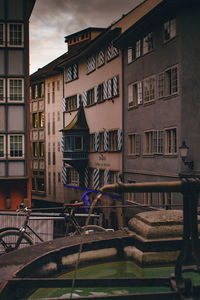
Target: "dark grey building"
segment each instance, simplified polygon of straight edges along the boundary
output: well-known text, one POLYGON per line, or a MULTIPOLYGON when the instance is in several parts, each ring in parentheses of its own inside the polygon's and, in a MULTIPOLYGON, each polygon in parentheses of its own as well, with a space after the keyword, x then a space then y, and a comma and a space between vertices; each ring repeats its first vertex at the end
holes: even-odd
POLYGON ((29 131, 29 18, 36 0, 0 0, 0 209, 10 208, 15 209, 22 202, 26 202, 27 205, 30 205, 30 161, 29 150, 30 146, 29 131))
MULTIPOLYGON (((200 42, 199 38, 200 18, 200 6, 198 1, 166 0, 161 2, 119 37, 115 44, 123 50, 123 86, 124 90, 123 107, 123 129, 124 133, 123 172, 125 182, 169 181, 177 180, 181 171, 193 175, 200 175, 200 158, 199 154, 200 148, 200 103, 199 99, 200 87, 199 83, 200 73, 200 42), (179 148, 184 140, 190 150, 187 159, 194 161, 194 169, 189 165, 184 165, 180 157, 179 148)), ((148 193, 138 195, 130 194, 125 198, 146 205, 167 208, 176 208, 181 202, 177 194, 163 193, 156 194, 148 193)))

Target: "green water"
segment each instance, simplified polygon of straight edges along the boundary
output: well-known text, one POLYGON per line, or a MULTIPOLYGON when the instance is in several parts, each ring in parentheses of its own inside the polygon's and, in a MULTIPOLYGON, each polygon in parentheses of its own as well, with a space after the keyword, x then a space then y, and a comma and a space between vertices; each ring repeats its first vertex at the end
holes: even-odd
MULTIPOLYGON (((112 262, 101 264, 80 268, 77 272, 77 278, 118 278, 151 277, 169 277, 172 272, 174 271, 174 267, 166 267, 142 268, 138 266, 132 261, 120 261, 116 262, 112 262)), ((109 288, 75 288, 73 292, 73 298, 80 296, 100 296, 126 294, 140 292, 155 292, 168 291, 171 289, 167 287, 119 287, 109 288)), ((70 298, 71 292, 71 288, 40 288, 28 299, 47 298, 70 298)), ((194 284, 200 284, 200 275, 193 273, 187 273, 187 277, 192 277, 194 284)), ((70 272, 58 277, 61 278, 73 278, 74 272, 70 272)))

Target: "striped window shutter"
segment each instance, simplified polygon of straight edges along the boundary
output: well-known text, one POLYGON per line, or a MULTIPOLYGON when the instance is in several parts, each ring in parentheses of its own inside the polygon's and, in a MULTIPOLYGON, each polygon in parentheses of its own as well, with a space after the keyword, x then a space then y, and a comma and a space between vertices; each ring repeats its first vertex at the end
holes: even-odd
POLYGON ((61 140, 61 151, 64 152, 65 148, 65 139, 62 135, 61 140))
POLYGON ((64 97, 62 100, 62 111, 65 112, 66 110, 66 101, 64 97))
POLYGON ((107 98, 110 99, 112 98, 112 79, 110 79, 109 81, 108 79, 107 86, 107 98))
POLYGON ((100 170, 98 169, 94 169, 94 171, 93 176, 94 174, 93 178, 94 188, 95 190, 99 190, 100 186, 100 170))
POLYGON ((108 140, 109 136, 107 131, 104 131, 104 151, 107 151, 108 149, 108 143, 109 141, 108 140))
POLYGON ((62 182, 65 186, 68 182, 68 176, 69 178, 68 173, 68 169, 65 167, 63 167, 62 170, 62 182))
POLYGON ((68 82, 72 80, 72 67, 71 66, 67 68, 66 73, 67 73, 66 76, 66 81, 68 82))
POLYGON ((112 45, 110 45, 112 44, 108 45, 107 52, 107 57, 108 61, 111 60, 112 56, 112 45))
POLYGON ((83 106, 86 107, 87 105, 87 91, 84 91, 83 94, 82 98, 83 96, 83 106))
POLYGON ((77 108, 79 108, 81 103, 81 95, 79 94, 77 94, 77 108))
POLYGON ((113 57, 116 57, 119 53, 119 52, 117 48, 113 46, 113 57))
POLYGON ((121 151, 122 149, 122 130, 120 129, 118 129, 118 150, 121 151))
POLYGON ((98 101, 98 89, 97 85, 94 89, 94 102, 97 103, 98 101))
POLYGON ((78 77, 78 66, 79 65, 75 64, 73 66, 73 79, 77 79, 78 77))
POLYGON ((98 54, 97 61, 99 67, 103 65, 105 61, 105 57, 104 52, 103 50, 100 50, 98 54))
POLYGON ((103 84, 103 98, 105 101, 108 97, 108 83, 106 80, 103 84))
POLYGON ((132 47, 128 47, 128 64, 132 62, 132 55, 133 51, 132 47))
POLYGON ((104 170, 104 185, 110 184, 109 183, 109 170, 104 170))
POLYGON ((118 96, 119 92, 119 76, 115 76, 113 79, 113 96, 118 96))
POLYGON ((85 182, 84 183, 86 188, 88 188, 89 182, 88 173, 88 169, 86 166, 84 173, 84 180, 85 182))
POLYGON ((98 152, 99 148, 99 133, 95 133, 95 137, 94 141, 95 145, 95 151, 98 152))

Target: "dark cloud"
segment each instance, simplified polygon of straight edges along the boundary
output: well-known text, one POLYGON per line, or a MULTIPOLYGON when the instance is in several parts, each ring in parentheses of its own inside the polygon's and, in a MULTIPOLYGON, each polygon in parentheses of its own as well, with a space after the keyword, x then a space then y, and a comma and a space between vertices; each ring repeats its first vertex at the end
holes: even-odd
POLYGON ((37 0, 31 17, 30 27, 31 53, 31 66, 33 71, 60 55, 66 51, 66 47, 64 44, 64 36, 91 26, 94 27, 106 27, 120 18, 122 14, 126 13, 144 0, 68 0, 37 0))

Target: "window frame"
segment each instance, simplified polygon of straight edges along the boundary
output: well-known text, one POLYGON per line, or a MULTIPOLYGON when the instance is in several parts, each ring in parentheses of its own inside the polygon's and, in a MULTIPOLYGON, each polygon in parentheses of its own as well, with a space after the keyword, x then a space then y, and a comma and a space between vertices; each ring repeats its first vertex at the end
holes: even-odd
POLYGON ((74 136, 74 151, 83 151, 83 136, 81 135, 77 135, 79 136, 74 136), (81 147, 80 148, 76 148, 76 139, 79 138, 81 142, 81 147))
POLYGON ((5 135, 1 134, 0 133, 0 137, 3 137, 3 151, 2 149, 3 153, 3 156, 0 156, 0 160, 3 159, 5 159, 6 155, 6 144, 5 135))
POLYGON ((175 38, 177 35, 177 29, 176 18, 172 18, 170 19, 165 22, 164 21, 163 28, 163 39, 164 43, 166 43, 171 40, 175 38), (168 30, 167 34, 169 35, 169 38, 166 38, 166 30, 168 30), (175 27, 173 29, 173 27, 175 23, 175 27), (168 26, 168 29, 164 27, 168 26), (173 35, 173 31, 175 32, 173 35))
POLYGON ((165 97, 169 97, 175 95, 177 95, 179 92, 179 68, 177 64, 166 69, 162 72, 158 74, 157 79, 157 89, 158 99, 164 98, 165 97), (172 75, 173 70, 176 70, 176 78, 177 79, 173 80, 172 75), (159 80, 159 76, 162 77, 163 78, 159 80), (172 74, 170 75, 169 76, 169 71, 172 74), (162 80, 162 84, 160 83, 161 81, 162 80), (175 82, 176 84, 173 83, 175 82), (175 89, 174 91, 172 90, 175 89))
POLYGON ((3 97, 3 100, 0 99, 0 103, 5 103, 6 96, 5 93, 6 92, 5 87, 6 89, 5 84, 5 78, 0 78, 1 81, 2 79, 3 85, 3 90, 2 88, 3 92, 3 95, 2 93, 3 97))
POLYGON ((5 47, 5 23, 1 22, 0 21, 0 25, 3 25, 2 37, 3 39, 1 44, 0 42, 0 47, 5 47))
POLYGON ((130 157, 135 156, 139 156, 141 152, 141 135, 137 133, 128 133, 128 156, 130 157))
POLYGON ((8 78, 8 88, 7 86, 8 92, 8 102, 11 103, 24 103, 24 78, 8 78), (10 93, 11 84, 10 86, 11 81, 13 81, 16 80, 21 81, 22 85, 21 86, 22 92, 21 96, 21 100, 10 100, 11 96, 10 98, 11 92, 10 93))
POLYGON ((73 95, 69 97, 65 98, 65 107, 66 107, 65 111, 68 112, 74 111, 78 109, 78 104, 77 106, 78 99, 78 95, 76 94, 77 95, 73 95))
POLYGON ((24 24, 22 23, 14 22, 10 22, 9 24, 8 22, 7 35, 7 43, 9 47, 20 47, 18 48, 24 47, 24 24), (10 41, 11 43, 10 38, 10 25, 21 25, 21 44, 11 44, 10 41))
POLYGON ((154 50, 155 46, 154 45, 154 36, 153 32, 150 32, 144 36, 142 42, 143 48, 143 52, 142 50, 143 55, 147 55, 145 54, 149 53, 154 50), (152 40, 152 41, 149 40, 148 42, 148 40, 151 36, 152 40))
POLYGON ((156 75, 151 75, 153 76, 150 76, 146 78, 143 79, 142 85, 143 89, 142 88, 143 92, 143 100, 144 104, 146 103, 150 103, 156 100, 156 75), (153 92, 154 90, 153 94, 154 96, 155 97, 151 98, 151 93, 152 95, 151 91, 152 91, 150 87, 150 85, 152 84, 147 82, 153 79, 154 81, 154 87, 153 92), (148 95, 146 96, 145 95, 145 85, 148 84, 149 84, 148 91, 148 95), (149 97, 148 101, 147 99, 147 96, 149 97))
POLYGON ((165 143, 164 150, 164 154, 167 156, 177 156, 178 152, 178 140, 177 127, 171 127, 169 128, 165 128, 164 131, 164 139, 165 143), (171 140, 169 143, 169 137, 168 132, 170 134, 170 138, 171 140), (175 138, 174 140, 174 135, 173 131, 175 131, 175 138), (171 149, 172 150, 168 151, 170 147, 171 149))
POLYGON ((8 158, 11 159, 24 159, 25 155, 25 152, 24 154, 25 150, 24 139, 24 134, 8 134, 8 158), (10 155, 11 147, 11 143, 10 139, 13 135, 13 137, 15 136, 22 137, 22 147, 21 152, 22 150, 22 156, 12 156, 10 155))
POLYGON ((128 109, 130 109, 134 107, 136 107, 142 104, 143 102, 143 85, 142 81, 137 81, 128 85, 128 109), (133 87, 137 86, 137 92, 136 90, 134 94, 134 92, 135 88, 133 87), (132 98, 132 101, 130 101, 130 98, 132 98), (130 104, 133 103, 132 105, 130 104))

